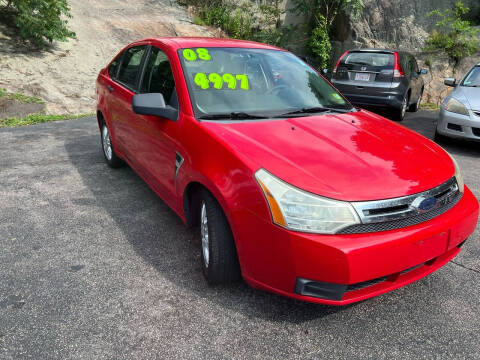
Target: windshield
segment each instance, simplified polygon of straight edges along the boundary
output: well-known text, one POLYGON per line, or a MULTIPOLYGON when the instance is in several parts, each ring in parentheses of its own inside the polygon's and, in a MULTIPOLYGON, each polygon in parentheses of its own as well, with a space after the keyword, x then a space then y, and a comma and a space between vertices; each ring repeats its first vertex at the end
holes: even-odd
POLYGON ((472 87, 480 87, 480 66, 474 66, 465 78, 462 84, 463 86, 472 87))
POLYGON ((235 48, 190 48, 178 50, 178 54, 181 61, 195 114, 198 119, 207 115, 213 115, 238 113, 250 115, 274 116, 290 112, 301 111, 312 114, 312 108, 332 111, 336 109, 346 111, 353 109, 351 105, 328 83, 310 67, 291 53, 283 51, 263 49, 235 48))

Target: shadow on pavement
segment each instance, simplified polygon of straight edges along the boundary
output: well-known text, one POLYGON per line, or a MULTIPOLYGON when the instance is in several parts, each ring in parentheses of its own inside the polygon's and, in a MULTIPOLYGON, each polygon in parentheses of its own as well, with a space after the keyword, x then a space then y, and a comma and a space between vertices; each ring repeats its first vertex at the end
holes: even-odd
POLYGON ((81 176, 84 184, 94 195, 98 206, 104 209, 116 223, 137 254, 152 265, 159 274, 159 281, 163 278, 191 293, 222 306, 242 313, 249 317, 258 317, 273 321, 299 323, 330 315, 347 309, 355 305, 343 307, 333 307, 307 303, 286 298, 251 288, 243 282, 225 287, 208 287, 201 272, 200 259, 200 238, 196 229, 187 229, 177 215, 147 186, 145 182, 128 167, 115 170, 108 167, 104 161, 98 135, 84 135, 66 139, 65 147, 71 161, 81 176))

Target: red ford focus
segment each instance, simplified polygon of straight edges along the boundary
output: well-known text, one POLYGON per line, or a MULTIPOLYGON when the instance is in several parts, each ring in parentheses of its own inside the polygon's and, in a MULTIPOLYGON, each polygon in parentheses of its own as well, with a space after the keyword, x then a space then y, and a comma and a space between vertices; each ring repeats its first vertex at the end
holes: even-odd
POLYGON ((341 94, 311 68, 291 53, 268 45, 244 41, 198 38, 159 38, 139 41, 129 45, 101 72, 97 80, 98 120, 106 162, 113 168, 128 163, 182 219, 189 226, 198 225, 204 275, 210 284, 228 283, 243 278, 252 286, 302 300, 337 305, 352 303, 395 289, 428 275, 445 264, 459 253, 461 245, 474 230, 478 215, 478 201, 464 184, 456 162, 439 146, 418 134, 372 113, 354 108, 341 94))

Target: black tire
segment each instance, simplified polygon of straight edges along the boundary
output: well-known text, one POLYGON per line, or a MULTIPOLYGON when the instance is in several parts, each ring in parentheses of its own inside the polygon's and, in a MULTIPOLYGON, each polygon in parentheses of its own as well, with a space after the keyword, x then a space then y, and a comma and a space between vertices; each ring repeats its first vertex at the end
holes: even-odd
POLYGON ((205 278, 210 285, 230 284, 241 279, 241 273, 236 249, 232 232, 225 215, 219 204, 209 192, 205 190, 201 194, 200 211, 200 228, 201 250, 202 267, 205 278), (207 244, 205 244, 203 234, 208 233, 207 244), (204 223, 203 210, 206 214, 206 229, 204 223), (204 248, 208 248, 208 257, 205 253, 204 248))
POLYGON ((412 112, 417 112, 419 110, 421 101, 423 95, 423 91, 424 91, 422 88, 419 98, 418 97, 417 102, 411 105, 410 104, 409 111, 412 112))
POLYGON ((109 167, 113 168, 117 168, 121 167, 125 164, 123 160, 116 155, 113 145, 111 142, 108 128, 105 122, 103 122, 101 128, 101 132, 100 132, 102 148, 105 159, 109 167), (108 139, 105 138, 108 137, 108 139))
POLYGON ((403 121, 408 107, 409 97, 409 93, 406 93, 403 99, 402 104, 400 108, 396 108, 391 112, 392 116, 392 120, 400 122, 403 121))

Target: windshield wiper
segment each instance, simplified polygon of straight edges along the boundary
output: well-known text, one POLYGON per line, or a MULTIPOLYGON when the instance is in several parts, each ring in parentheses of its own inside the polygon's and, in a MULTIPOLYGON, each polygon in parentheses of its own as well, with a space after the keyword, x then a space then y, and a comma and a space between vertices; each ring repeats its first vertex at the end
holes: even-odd
POLYGON ((234 120, 255 119, 265 119, 269 117, 260 115, 255 115, 243 112, 232 112, 230 113, 226 113, 210 114, 199 116, 198 119, 211 120, 216 120, 227 119, 234 120))
POLYGON ((347 113, 352 111, 352 109, 331 108, 329 107, 308 107, 304 108, 289 112, 281 114, 277 117, 283 117, 291 115, 300 114, 315 113, 328 112, 332 112, 347 113))

